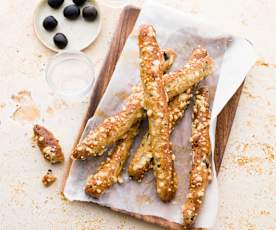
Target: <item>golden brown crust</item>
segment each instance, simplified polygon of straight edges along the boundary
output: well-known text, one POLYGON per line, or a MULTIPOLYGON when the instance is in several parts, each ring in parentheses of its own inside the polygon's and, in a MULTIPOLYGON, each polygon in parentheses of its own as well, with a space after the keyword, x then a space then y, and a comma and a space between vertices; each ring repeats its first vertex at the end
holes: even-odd
MULTIPOLYGON (((136 92, 131 95, 130 96, 126 105, 125 108, 114 116, 106 119, 103 123, 90 132, 84 140, 80 143, 78 145, 72 154, 72 159, 81 159, 85 160, 87 157, 100 155, 107 146, 115 142, 131 127, 133 123, 137 122, 137 120, 145 115, 143 107, 142 108, 141 103, 143 96, 142 86, 136 87, 136 92)), ((163 50, 162 51, 162 69, 165 73, 172 65, 176 57, 176 54, 173 49, 168 48, 163 50)))
POLYGON ((120 182, 120 175, 124 165, 128 157, 128 154, 134 140, 134 139, 138 132, 140 122, 138 122, 124 135, 123 139, 119 140, 113 150, 111 150, 109 155, 106 161, 102 162, 98 169, 97 169, 95 174, 88 177, 85 187, 85 192, 89 195, 93 197, 98 198, 108 189, 115 183, 120 182))
POLYGON ((211 149, 209 133, 209 124, 210 120, 209 105, 209 95, 207 87, 201 87, 196 93, 195 98, 195 102, 193 110, 192 135, 191 139, 192 145, 192 168, 190 173, 189 192, 185 203, 182 208, 184 222, 184 226, 191 227, 195 222, 198 215, 199 214, 207 187, 211 178, 211 165, 210 161, 211 149))
POLYGON ((188 62, 183 69, 164 75, 164 80, 166 87, 166 91, 169 97, 172 98, 190 88, 205 78, 212 73, 213 69, 213 60, 208 55, 207 50, 199 46, 193 50, 192 54, 188 62))
POLYGON ((172 154, 170 142, 169 120, 168 107, 168 98, 165 89, 163 79, 163 73, 161 68, 162 54, 156 40, 156 34, 154 28, 149 25, 143 25, 140 29, 138 40, 139 40, 140 57, 140 75, 144 90, 144 107, 146 108, 149 121, 149 130, 151 149, 153 156, 154 167, 153 167, 156 180, 156 187, 157 193, 161 200, 165 202, 169 201, 174 197, 177 186, 176 173, 174 169, 174 163, 172 158, 172 154))
POLYGON ((64 155, 60 146, 59 142, 50 131, 46 129, 46 128, 39 125, 35 125, 33 128, 34 136, 35 141, 36 141, 38 146, 44 157, 48 161, 53 164, 58 163, 64 161, 64 155))
MULTIPOLYGON (((150 136, 148 132, 144 135, 144 136, 129 165, 128 170, 129 176, 135 180, 140 181, 141 181, 145 174, 152 166, 152 156, 150 144, 150 136)), ((184 93, 179 95, 172 99, 172 100, 169 104, 168 108, 169 116, 169 123, 170 133, 171 133, 176 123, 179 119, 183 117, 185 110, 189 104, 192 96, 192 91, 193 90, 189 89, 184 93)))
POLYGON ((42 183, 43 183, 45 187, 49 187, 51 185, 56 181, 56 178, 53 174, 51 169, 49 169, 45 175, 44 175, 42 179, 42 183))
MULTIPOLYGON (((132 94, 124 110, 119 112, 115 115, 107 119, 101 124, 94 129, 90 131, 83 141, 78 144, 72 154, 72 159, 85 159, 90 156, 94 156, 98 155, 109 145, 119 140, 138 119, 144 115, 143 104, 143 89, 139 86, 134 94, 132 94)), ((213 65, 213 61, 208 55, 205 49, 199 47, 193 51, 193 53, 190 59, 183 69, 172 73, 166 74, 163 76, 168 96, 171 98, 183 92, 209 75, 212 71, 213 65)))

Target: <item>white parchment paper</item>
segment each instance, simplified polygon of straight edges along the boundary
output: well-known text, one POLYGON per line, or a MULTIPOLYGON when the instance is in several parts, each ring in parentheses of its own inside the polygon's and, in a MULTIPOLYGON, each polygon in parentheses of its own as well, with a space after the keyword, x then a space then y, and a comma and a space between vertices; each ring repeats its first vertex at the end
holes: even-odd
MULTIPOLYGON (((212 147, 214 153, 216 118, 225 105, 242 83, 247 73, 256 60, 255 52, 248 41, 220 31, 209 25, 204 21, 193 16, 148 1, 144 4, 133 31, 127 41, 108 87, 99 105, 95 116, 90 119, 83 134, 83 137, 106 117, 114 114, 122 108, 125 98, 131 91, 131 87, 139 82, 139 52, 137 42, 138 29, 141 24, 151 24, 156 28, 159 45, 164 48, 169 47, 174 49, 177 53, 177 59, 171 70, 179 69, 184 66, 192 51, 198 44, 206 48, 215 61, 215 72, 200 84, 208 85, 211 93, 210 102, 212 110, 210 132, 212 147)), ((157 196, 155 190, 154 178, 151 172, 147 174, 142 183, 137 183, 128 179, 127 170, 122 173, 124 181, 123 185, 115 185, 99 199, 91 198, 84 193, 83 188, 88 176, 94 172, 99 164, 106 156, 91 158, 85 161, 77 161, 73 163, 66 184, 64 191, 65 196, 70 200, 86 201, 135 213, 161 217, 173 222, 182 224, 181 206, 183 205, 188 189, 188 176, 191 166, 191 147, 188 140, 191 134, 191 108, 186 111, 184 118, 178 124, 172 135, 173 150, 176 156, 175 166, 179 179, 179 187, 175 199, 167 204, 162 203, 157 196)), ((213 179, 208 188, 203 206, 199 217, 196 223, 196 227, 210 228, 214 224, 217 212, 218 196, 217 179, 213 169, 213 179)), ((143 130, 136 140, 130 153, 130 157, 137 147, 143 132, 147 127, 146 121, 143 130)))

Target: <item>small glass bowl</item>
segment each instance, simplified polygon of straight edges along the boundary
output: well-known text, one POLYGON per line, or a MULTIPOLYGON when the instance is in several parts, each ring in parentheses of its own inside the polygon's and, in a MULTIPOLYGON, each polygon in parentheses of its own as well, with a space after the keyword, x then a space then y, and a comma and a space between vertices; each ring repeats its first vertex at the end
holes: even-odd
POLYGON ((128 4, 128 0, 105 0, 101 2, 103 3, 103 4, 109 7, 114 8, 121 8, 127 5, 128 4))
POLYGON ((86 55, 81 52, 77 51, 63 51, 54 56, 50 59, 46 68, 46 80, 51 89, 56 93, 66 97, 71 97, 84 96, 90 91, 93 86, 95 79, 95 74, 92 62, 90 60, 86 55))

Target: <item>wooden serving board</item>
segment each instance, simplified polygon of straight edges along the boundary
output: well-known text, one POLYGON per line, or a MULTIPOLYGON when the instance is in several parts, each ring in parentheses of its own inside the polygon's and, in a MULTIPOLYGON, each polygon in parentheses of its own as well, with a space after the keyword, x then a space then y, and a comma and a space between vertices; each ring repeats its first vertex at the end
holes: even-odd
MULTIPOLYGON (((130 6, 128 6, 123 9, 108 53, 100 73, 97 79, 95 87, 90 99, 90 103, 80 128, 79 133, 73 148, 76 146, 80 139, 88 120, 93 116, 100 101, 107 87, 112 75, 119 57, 127 39, 133 28, 140 12, 140 9, 130 6)), ((216 137, 215 151, 214 155, 215 159, 215 163, 217 174, 219 171, 220 167, 232 125, 243 86, 242 84, 224 108, 217 118, 216 137)), ((156 224, 169 229, 183 229, 183 226, 175 223, 170 222, 165 219, 153 216, 136 214, 116 209, 112 209, 112 210, 126 214, 150 223, 156 224)), ((68 169, 66 173, 63 188, 64 190, 65 183, 69 173, 72 161, 70 160, 68 169)))

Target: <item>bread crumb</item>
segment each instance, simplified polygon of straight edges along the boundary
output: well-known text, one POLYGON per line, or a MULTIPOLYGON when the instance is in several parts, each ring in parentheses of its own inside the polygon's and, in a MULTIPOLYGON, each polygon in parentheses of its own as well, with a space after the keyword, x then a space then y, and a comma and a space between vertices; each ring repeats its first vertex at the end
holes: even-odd
POLYGON ((42 183, 43 183, 45 187, 49 187, 51 185, 56 181, 56 178, 53 174, 52 170, 50 169, 49 169, 46 174, 47 175, 44 175, 42 179, 42 183))

